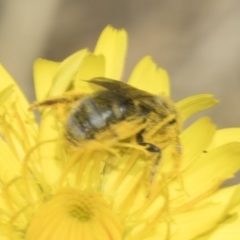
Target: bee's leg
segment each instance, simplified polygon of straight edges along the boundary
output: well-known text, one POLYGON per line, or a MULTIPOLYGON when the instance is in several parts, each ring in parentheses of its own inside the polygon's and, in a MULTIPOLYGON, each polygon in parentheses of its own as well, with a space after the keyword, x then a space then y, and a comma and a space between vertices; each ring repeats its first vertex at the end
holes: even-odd
POLYGON ((144 140, 142 136, 143 131, 139 132, 136 136, 136 140, 139 145, 146 146, 146 149, 150 152, 160 153, 161 151, 161 149, 154 145, 153 144, 144 142, 144 140))
POLYGON ((161 151, 160 151, 156 153, 154 158, 153 165, 151 168, 151 182, 155 181, 154 180, 155 174, 156 176, 157 169, 159 165, 161 158, 162 154, 161 156, 161 151))
POLYGON ((144 142, 144 140, 142 136, 143 130, 136 135, 136 140, 139 145, 146 146, 148 151, 151 152, 155 153, 154 156, 153 164, 150 171, 150 183, 152 184, 156 175, 157 169, 159 165, 161 158, 161 149, 154 145, 153 144, 144 142))
POLYGON ((29 108, 29 110, 34 110, 38 108, 43 107, 52 106, 62 104, 62 105, 74 103, 80 99, 88 95, 87 94, 77 93, 76 93, 72 91, 73 92, 67 92, 69 93, 65 95, 60 97, 51 98, 44 101, 36 102, 32 103, 29 108))

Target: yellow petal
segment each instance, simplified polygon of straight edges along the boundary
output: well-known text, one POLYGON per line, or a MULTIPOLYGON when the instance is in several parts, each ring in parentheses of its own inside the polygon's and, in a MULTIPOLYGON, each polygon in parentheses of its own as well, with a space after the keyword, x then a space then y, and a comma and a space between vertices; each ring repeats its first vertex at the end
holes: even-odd
POLYGON ((13 93, 14 91, 14 85, 12 84, 13 85, 9 85, 1 90, 0 93, 0 102, 3 103, 7 101, 13 93))
POLYGON ((181 113, 182 120, 184 121, 194 114, 201 111, 211 107, 217 104, 218 102, 212 95, 208 94, 198 94, 200 95, 195 95, 184 99, 180 101, 177 103, 177 107, 180 109, 181 113))
POLYGON ((28 109, 22 107, 20 102, 15 101, 11 102, 5 104, 1 110, 1 123, 0 128, 3 135, 6 141, 11 149, 18 158, 22 160, 25 155, 27 149, 31 147, 36 143, 37 133, 37 125, 33 115, 28 109))
POLYGON ((181 135, 181 143, 183 151, 182 154, 181 159, 182 159, 181 163, 181 168, 182 170, 189 166, 203 151, 207 148, 211 141, 215 133, 216 129, 215 125, 211 123, 210 119, 206 117, 200 119, 193 124, 184 131, 181 135))
MULTIPOLYGON (((176 225, 176 230, 174 235, 173 233, 173 240, 179 240, 183 239, 185 240, 192 239, 207 232, 217 225, 219 222, 223 221, 224 217, 231 207, 239 203, 240 197, 240 186, 233 186, 235 187, 230 187, 219 191, 215 194, 209 198, 208 198, 195 207, 189 211, 177 215, 173 219, 173 225, 177 224, 176 225)), ((226 237, 225 239, 230 239, 226 237)))
POLYGON ((14 178, 18 176, 20 176, 21 171, 20 173, 21 166, 19 161, 13 153, 7 144, 1 139, 0 140, 0 156, 1 154, 0 163, 0 167, 1 171, 0 178, 1 182, 6 183, 14 178))
POLYGON ((137 88, 148 92, 157 95, 163 94, 164 95, 169 96, 170 94, 169 78, 167 73, 164 69, 160 68, 158 68, 156 64, 152 59, 150 56, 146 56, 136 65, 129 79, 128 83, 133 86, 137 88))
POLYGON ((238 216, 240 212, 233 212, 231 209, 235 206, 239 206, 240 196, 240 187, 239 185, 235 185, 221 190, 216 193, 204 202, 209 201, 210 201, 215 204, 225 206, 225 207, 224 211, 220 211, 224 214, 222 214, 222 218, 219 222, 220 222, 216 228, 214 228, 209 232, 201 237, 197 238, 197 240, 203 240, 207 239, 212 240, 223 240, 228 239, 232 240, 239 239, 240 237, 239 225, 240 223, 239 218, 238 216))
POLYGON ((89 80, 98 77, 104 77, 105 75, 105 59, 103 55, 96 55, 89 53, 84 58, 78 70, 74 83, 74 89, 76 89, 84 93, 93 92, 93 84, 89 84, 88 82, 82 80, 89 80))
POLYGON ((208 190, 213 187, 221 183, 226 179, 233 177, 233 175, 240 167, 240 157, 239 159, 240 151, 240 143, 228 143, 210 151, 206 153, 203 153, 201 157, 196 160, 183 174, 184 180, 184 186, 189 195, 193 195, 201 193, 208 190))
MULTIPOLYGON (((4 95, 5 100, 14 99, 15 101, 17 100, 20 105, 24 108, 28 108, 29 105, 27 100, 25 96, 19 88, 16 83, 8 73, 3 67, 0 63, 0 74, 1 82, 0 89, 0 93, 7 93, 7 95, 4 95)), ((2 102, 1 103, 2 105, 2 102)))
POLYGON ((228 220, 221 224, 219 224, 217 228, 212 232, 203 238, 197 238, 197 240, 209 239, 210 240, 235 240, 240 239, 240 227, 239 229, 240 224, 240 220, 239 215, 240 213, 230 216, 228 220))
POLYGON ((34 63, 34 67, 33 65, 34 71, 34 82, 36 97, 37 100, 39 101, 43 100, 47 97, 53 83, 54 77, 60 64, 60 63, 47 60, 43 59, 37 59, 34 63))
MULTIPOLYGON (((61 148, 59 148, 60 143, 59 142, 61 141, 60 132, 58 128, 57 119, 54 113, 54 109, 52 109, 48 111, 45 111, 43 117, 42 115, 42 119, 39 131, 39 144, 41 144, 39 147, 40 160, 42 169, 42 171, 48 183, 50 184, 54 183, 59 176, 60 172, 60 170, 57 165, 57 158, 60 153, 61 155, 61 148)), ((59 158, 62 159, 63 155, 64 154, 59 158)))
POLYGON ((111 27, 112 26, 107 26, 103 31, 99 38, 94 51, 94 54, 99 55, 103 55, 105 58, 106 69, 105 72, 105 77, 117 80, 120 80, 122 76, 126 56, 127 46, 127 34, 125 30, 121 29, 122 30, 117 30, 111 27))
POLYGON ((29 104, 24 95, 19 88, 15 82, 3 67, 0 64, 0 75, 1 79, 0 94, 1 103, 0 108, 0 116, 1 120, 0 129, 11 149, 20 160, 23 157, 24 151, 28 147, 34 143, 36 139, 37 126, 32 112, 28 111, 29 104))
POLYGON ((78 69, 84 58, 87 54, 89 52, 85 49, 83 49, 73 54, 69 57, 64 60, 59 66, 56 73, 55 77, 54 77, 52 86, 49 93, 49 97, 52 97, 61 95, 66 91, 73 79, 78 70, 78 69))
POLYGON ((203 233, 208 231, 209 230, 216 224, 216 220, 219 220, 219 218, 222 213, 223 212, 220 212, 219 206, 215 205, 217 206, 207 206, 209 207, 195 209, 191 209, 191 211, 185 212, 174 217, 172 221, 176 224, 176 229, 171 238, 171 240, 189 240, 193 239, 203 233))
POLYGON ((202 204, 203 204, 206 202, 211 202, 217 204, 221 204, 225 206, 225 212, 223 212, 222 219, 226 218, 226 214, 235 212, 235 210, 234 210, 236 206, 239 207, 240 195, 240 185, 236 185, 232 186, 223 188, 216 192, 211 196, 204 200, 202 204))
POLYGON ((224 144, 231 142, 240 142, 240 128, 229 128, 227 129, 222 129, 217 131, 215 135, 211 144, 208 149, 211 150, 209 149, 215 148, 224 144))

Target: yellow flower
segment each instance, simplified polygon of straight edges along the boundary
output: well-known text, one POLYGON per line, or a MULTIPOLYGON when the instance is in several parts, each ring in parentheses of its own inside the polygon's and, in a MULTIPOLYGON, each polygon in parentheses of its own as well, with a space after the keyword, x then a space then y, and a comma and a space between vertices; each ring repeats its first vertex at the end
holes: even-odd
MULTIPOLYGON (((219 188, 226 179, 231 178, 240 166, 240 128, 217 130, 208 118, 201 118, 183 131, 180 136, 182 151, 180 161, 175 159, 171 145, 165 149, 154 180, 150 182, 148 177, 152 164, 151 154, 134 144, 125 142, 125 146, 108 147, 94 151, 70 151, 62 140, 62 122, 58 107, 41 109, 41 121, 38 125, 32 112, 28 110, 29 104, 13 80, 4 69, 0 66, 0 102, 1 135, 0 142, 0 176, 1 184, 0 207, 0 240, 31 240, 90 239, 101 240, 124 239, 128 240, 143 239, 149 240, 158 239, 185 240, 196 239, 200 240, 239 239, 240 187, 237 185, 225 188, 219 188)), ((35 62, 34 73, 37 101, 63 95, 66 90, 77 90, 87 94, 93 91, 87 82, 81 80, 101 76, 121 80, 126 52, 127 36, 125 31, 107 27, 103 32, 93 53, 85 49, 72 55, 60 63, 40 59, 35 62)), ((144 57, 137 65, 129 78, 129 84, 154 94, 170 95, 168 76, 164 70, 157 67, 150 57, 144 57)), ((204 94, 187 98, 175 104, 181 113, 183 122, 195 113, 214 105, 217 101, 210 95, 204 94)))

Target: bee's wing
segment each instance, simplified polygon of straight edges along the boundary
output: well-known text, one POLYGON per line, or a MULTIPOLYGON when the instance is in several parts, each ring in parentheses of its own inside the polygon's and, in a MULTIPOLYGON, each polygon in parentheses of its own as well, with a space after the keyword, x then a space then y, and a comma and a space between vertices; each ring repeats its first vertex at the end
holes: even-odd
POLYGON ((150 111, 154 112, 161 116, 165 116, 167 111, 170 109, 173 113, 176 112, 175 108, 171 100, 166 97, 161 95, 157 96, 147 92, 138 89, 125 83, 118 81, 106 78, 96 78, 89 81, 91 82, 89 83, 93 83, 101 86, 106 88, 107 89, 112 93, 112 98, 117 97, 122 99, 126 98, 138 101, 138 104, 144 107, 150 111))
POLYGON ((123 99, 129 98, 127 99, 137 100, 141 105, 150 110, 155 112, 159 106, 159 104, 164 104, 165 100, 166 99, 162 96, 158 96, 158 97, 149 93, 138 89, 125 83, 116 80, 100 77, 89 80, 89 83, 92 83, 103 87, 107 89, 111 93, 113 98, 116 97, 123 99), (158 101, 155 100, 158 99, 158 101))
POLYGON ((95 84, 103 87, 109 90, 114 91, 121 89, 126 89, 130 87, 126 84, 122 82, 115 80, 107 78, 101 77, 97 77, 99 78, 94 78, 88 81, 87 82, 95 84))
POLYGON ((111 91, 119 95, 124 94, 125 97, 131 97, 135 98, 142 97, 154 97, 151 94, 131 86, 130 85, 120 81, 115 80, 102 77, 98 77, 100 78, 95 78, 88 81, 90 83, 92 83, 103 87, 110 91, 111 91))

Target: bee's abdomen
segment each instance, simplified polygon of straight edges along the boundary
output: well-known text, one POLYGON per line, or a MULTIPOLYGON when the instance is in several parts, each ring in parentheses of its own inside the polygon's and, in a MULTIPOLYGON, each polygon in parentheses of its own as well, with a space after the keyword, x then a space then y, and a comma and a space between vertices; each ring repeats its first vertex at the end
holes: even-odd
POLYGON ((75 139, 75 141, 80 141, 86 139, 92 139, 96 136, 94 135, 108 127, 112 123, 116 123, 124 119, 127 117, 134 107, 133 101, 129 100, 116 98, 118 97, 110 98, 104 91, 103 94, 98 94, 97 96, 91 97, 86 98, 80 102, 72 111, 67 120, 66 126, 67 136, 65 136, 69 139, 75 139))
MULTIPOLYGON (((106 121, 102 116, 102 115, 99 111, 94 101, 90 96, 79 103, 72 111, 67 120, 66 126, 67 134, 70 134, 74 139, 79 140, 90 139, 94 138, 95 133, 97 129, 101 129, 105 127, 106 125, 106 121)), ((108 114, 106 111, 105 115, 108 114)))

